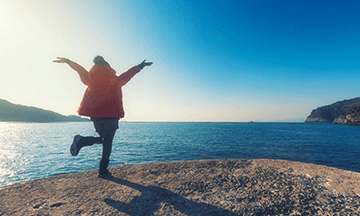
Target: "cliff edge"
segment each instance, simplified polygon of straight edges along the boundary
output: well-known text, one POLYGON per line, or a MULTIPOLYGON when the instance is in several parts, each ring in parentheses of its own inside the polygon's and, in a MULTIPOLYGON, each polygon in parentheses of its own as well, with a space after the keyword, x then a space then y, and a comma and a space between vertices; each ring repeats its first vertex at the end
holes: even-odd
POLYGON ((360 125, 360 104, 355 104, 348 109, 331 123, 332 124, 336 124, 353 125, 360 125))
POLYGON ((351 99, 340 101, 333 103, 333 104, 320 107, 316 108, 317 109, 312 110, 311 114, 306 118, 305 122, 311 122, 328 123, 332 123, 343 114, 351 107, 356 104, 360 104, 360 97, 359 97, 351 99))

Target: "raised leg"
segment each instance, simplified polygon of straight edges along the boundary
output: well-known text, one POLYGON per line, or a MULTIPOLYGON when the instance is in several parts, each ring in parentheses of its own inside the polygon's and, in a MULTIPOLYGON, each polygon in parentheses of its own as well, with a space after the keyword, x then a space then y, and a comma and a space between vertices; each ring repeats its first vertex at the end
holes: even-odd
POLYGON ((83 137, 79 135, 76 135, 74 138, 73 143, 70 148, 70 151, 73 156, 77 156, 81 148, 85 146, 90 146, 96 143, 102 143, 102 138, 100 137, 83 137))

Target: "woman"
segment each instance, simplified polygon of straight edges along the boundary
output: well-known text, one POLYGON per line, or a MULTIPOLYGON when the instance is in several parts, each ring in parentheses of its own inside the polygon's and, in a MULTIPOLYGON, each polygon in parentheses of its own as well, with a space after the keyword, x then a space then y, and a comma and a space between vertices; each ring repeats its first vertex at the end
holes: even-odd
POLYGON ((109 162, 113 139, 118 126, 119 119, 124 117, 124 112, 122 102, 122 94, 121 87, 125 85, 131 78, 146 66, 150 66, 153 62, 145 62, 145 59, 142 63, 131 68, 127 71, 116 77, 116 72, 102 56, 97 56, 93 59, 95 65, 88 71, 78 64, 65 58, 57 57, 59 59, 52 62, 66 63, 79 74, 81 81, 88 86, 78 111, 78 115, 88 116, 93 122, 95 128, 100 137, 84 137, 77 134, 74 138, 73 143, 70 148, 70 151, 73 156, 76 156, 81 148, 85 146, 90 146, 94 144, 103 144, 103 149, 102 156, 99 167, 99 177, 108 177, 112 175, 107 169, 109 162))

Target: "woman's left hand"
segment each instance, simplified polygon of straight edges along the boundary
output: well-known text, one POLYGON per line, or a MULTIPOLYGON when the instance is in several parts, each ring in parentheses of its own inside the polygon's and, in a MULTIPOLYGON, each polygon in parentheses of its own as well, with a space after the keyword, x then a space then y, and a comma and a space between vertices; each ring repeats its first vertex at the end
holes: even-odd
POLYGON ((58 57, 57 56, 58 60, 53 60, 53 62, 60 63, 66 63, 65 59, 66 60, 67 59, 62 57, 58 57))

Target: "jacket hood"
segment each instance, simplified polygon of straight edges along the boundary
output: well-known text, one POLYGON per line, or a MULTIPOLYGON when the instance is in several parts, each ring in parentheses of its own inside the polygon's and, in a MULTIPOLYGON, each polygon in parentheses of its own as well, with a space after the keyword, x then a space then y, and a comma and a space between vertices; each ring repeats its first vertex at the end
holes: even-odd
POLYGON ((105 65, 95 65, 90 69, 89 74, 89 78, 91 83, 95 85, 108 85, 115 84, 118 80, 116 75, 116 71, 109 66, 105 65))

